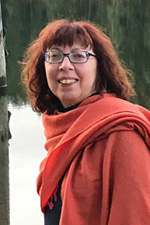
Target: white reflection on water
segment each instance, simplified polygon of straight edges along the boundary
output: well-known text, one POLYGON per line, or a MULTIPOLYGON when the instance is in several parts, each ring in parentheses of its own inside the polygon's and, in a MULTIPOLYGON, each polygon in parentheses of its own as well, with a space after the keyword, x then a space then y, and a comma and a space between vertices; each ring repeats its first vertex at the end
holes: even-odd
POLYGON ((12 138, 9 142, 10 166, 10 225, 43 225, 43 215, 40 210, 40 201, 39 197, 36 192, 36 178, 38 174, 40 161, 43 159, 47 152, 44 149, 44 139, 41 117, 31 110, 30 106, 23 106, 20 108, 16 108, 9 104, 9 111, 11 112, 10 127, 12 138))

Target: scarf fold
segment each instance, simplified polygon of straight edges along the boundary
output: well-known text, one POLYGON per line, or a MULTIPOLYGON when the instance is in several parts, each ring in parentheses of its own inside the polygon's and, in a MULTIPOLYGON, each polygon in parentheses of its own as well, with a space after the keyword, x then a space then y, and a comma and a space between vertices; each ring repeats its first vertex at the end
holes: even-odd
POLYGON ((80 104, 77 108, 65 113, 61 113, 57 112, 53 115, 43 114, 43 123, 45 130, 46 142, 45 147, 48 153, 46 158, 41 162, 40 167, 40 173, 37 179, 37 190, 41 198, 41 209, 44 213, 44 209, 49 199, 53 193, 56 188, 58 183, 61 178, 65 173, 69 167, 73 164, 74 159, 80 157, 80 153, 83 152, 86 146, 99 140, 109 136, 112 132, 123 131, 132 131, 134 130, 139 133, 142 137, 148 148, 150 149, 150 112, 146 109, 140 106, 133 104, 121 99, 117 98, 111 94, 104 94, 103 97, 99 95, 95 95, 87 99, 80 104))

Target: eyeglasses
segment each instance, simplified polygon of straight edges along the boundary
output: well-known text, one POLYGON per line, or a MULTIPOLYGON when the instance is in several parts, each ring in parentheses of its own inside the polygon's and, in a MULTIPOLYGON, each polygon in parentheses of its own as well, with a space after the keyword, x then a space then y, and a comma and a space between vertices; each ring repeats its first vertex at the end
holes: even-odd
POLYGON ((52 64, 58 64, 62 63, 63 59, 65 58, 63 57, 68 57, 68 58, 71 63, 78 64, 86 63, 88 60, 90 56, 96 57, 97 56, 87 51, 83 50, 79 50, 72 52, 68 53, 64 53, 60 51, 54 50, 48 50, 48 51, 43 53, 46 62, 52 64))

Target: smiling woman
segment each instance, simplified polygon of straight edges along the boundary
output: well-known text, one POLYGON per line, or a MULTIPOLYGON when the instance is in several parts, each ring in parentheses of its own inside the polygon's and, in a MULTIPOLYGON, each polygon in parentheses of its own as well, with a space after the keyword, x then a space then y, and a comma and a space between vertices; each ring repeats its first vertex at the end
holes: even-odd
MULTIPOLYGON (((91 62, 97 61, 97 66, 95 88, 97 93, 101 93, 105 89, 110 93, 116 93, 117 96, 127 100, 129 99, 130 95, 134 94, 134 91, 129 82, 126 75, 130 75, 129 70, 125 69, 119 60, 111 41, 104 33, 90 22, 82 21, 74 21, 70 22, 64 19, 65 20, 58 20, 48 24, 41 32, 38 37, 31 45, 26 51, 24 60, 23 65, 23 81, 27 87, 27 92, 32 105, 33 109, 39 112, 43 112, 47 110, 51 114, 61 103, 49 87, 47 82, 45 68, 46 63, 54 64, 49 61, 50 54, 48 54, 49 50, 53 51, 57 50, 62 53, 71 53, 66 51, 79 50, 86 50, 90 53, 86 54, 87 62, 74 63, 74 62, 69 65, 73 68, 76 67, 83 71, 84 67, 87 71, 91 69, 86 65, 91 62), (93 52, 94 57, 89 55, 93 52)), ((48 66, 56 69, 59 65, 48 66)), ((67 62, 67 57, 65 57, 62 62, 63 63, 67 62)), ((60 69, 62 63, 58 62, 60 65, 60 69)), ((89 80, 93 71, 88 78, 89 80)))
POLYGON ((46 142, 45 147, 48 153, 45 159, 41 162, 39 175, 37 179, 37 191, 40 196, 41 202, 41 209, 44 214, 45 221, 45 225, 115 225, 126 224, 124 225, 139 224, 149 225, 150 217, 150 202, 146 200, 150 198, 150 178, 149 174, 150 168, 150 112, 141 106, 132 104, 128 101, 134 91, 128 79, 129 72, 124 67, 119 59, 110 39, 102 31, 100 27, 99 28, 90 22, 84 21, 70 21, 65 19, 63 20, 57 20, 47 25, 40 33, 38 37, 30 46, 27 50, 22 65, 22 69, 23 81, 27 88, 28 96, 34 110, 43 113, 43 123, 45 130, 46 142))
POLYGON ((74 43, 71 47, 67 45, 64 47, 58 46, 53 46, 53 50, 67 55, 68 57, 61 58, 61 63, 55 59, 49 62, 45 61, 45 68, 48 85, 53 94, 59 99, 64 107, 69 107, 81 102, 85 99, 91 95, 96 92, 95 86, 97 71, 97 61, 95 57, 86 57, 89 55, 87 54, 95 55, 89 47, 83 50, 81 45, 74 43), (75 63, 70 61, 74 59, 75 63), (86 52, 89 54, 84 53, 86 52), (90 52, 87 51, 90 50, 90 52))

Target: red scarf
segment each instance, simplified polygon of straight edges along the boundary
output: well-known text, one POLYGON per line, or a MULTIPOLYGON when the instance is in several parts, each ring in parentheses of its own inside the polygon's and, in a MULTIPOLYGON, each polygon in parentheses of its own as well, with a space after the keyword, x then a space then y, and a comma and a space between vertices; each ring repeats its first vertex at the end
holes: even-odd
MULTIPOLYGON (((62 201, 70 202, 72 212, 76 205, 79 198, 74 199, 73 194, 75 190, 72 185, 72 180, 73 178, 78 185, 84 178, 84 185, 88 187, 88 177, 93 177, 94 169, 88 171, 88 176, 86 180, 85 171, 80 171, 81 173, 78 178, 74 177, 75 172, 78 165, 78 160, 80 160, 81 155, 86 154, 86 147, 90 146, 98 140, 103 140, 108 138, 112 133, 115 134, 119 131, 137 131, 141 136, 149 149, 150 147, 150 112, 144 108, 121 99, 117 98, 110 94, 104 94, 104 96, 95 95, 82 102, 76 109, 63 113, 56 112, 55 115, 51 115, 43 114, 43 123, 45 130, 46 142, 45 147, 48 152, 47 157, 41 162, 40 169, 40 173, 37 180, 37 190, 41 198, 41 208, 43 212, 50 197, 56 188, 59 181, 65 173, 64 181, 62 185, 63 191, 62 201), (68 191, 66 185, 70 185, 68 191), (65 198, 65 192, 67 192, 67 198, 65 198)), ((99 156, 98 152, 92 157, 92 153, 86 158, 83 157, 83 164, 88 164, 88 160, 96 161, 99 156)), ((88 188, 88 195, 94 197, 93 189, 88 188)), ((67 218, 64 223, 62 221, 60 224, 70 225, 74 223, 69 223, 69 219, 67 218)), ((68 210, 66 204, 62 210, 62 214, 65 214, 65 209, 68 210)), ((74 224, 85 224, 78 219, 74 224)), ((95 207, 99 206, 94 203, 95 207)), ((95 223, 91 225, 97 225, 95 223)))

